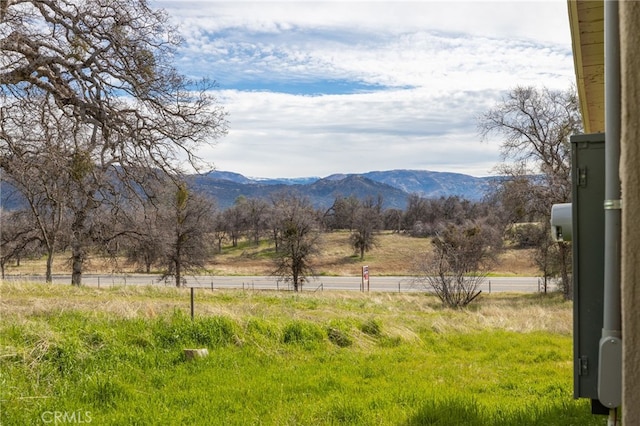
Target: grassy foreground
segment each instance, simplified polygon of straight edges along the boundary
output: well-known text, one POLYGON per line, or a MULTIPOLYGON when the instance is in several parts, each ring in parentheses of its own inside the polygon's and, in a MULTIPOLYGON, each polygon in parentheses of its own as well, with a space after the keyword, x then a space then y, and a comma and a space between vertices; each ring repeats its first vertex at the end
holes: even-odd
POLYGON ((604 418, 591 416, 587 401, 574 401, 571 396, 571 305, 554 296, 492 294, 466 310, 443 309, 437 300, 424 294, 243 292, 200 291, 196 293, 196 319, 190 320, 188 291, 170 288, 116 288, 104 289, 4 283, 1 289, 0 418, 2 425, 82 423, 117 425, 306 425, 329 424, 386 425, 605 425, 604 418), (183 348, 209 348, 209 357, 194 361, 184 360, 183 348))

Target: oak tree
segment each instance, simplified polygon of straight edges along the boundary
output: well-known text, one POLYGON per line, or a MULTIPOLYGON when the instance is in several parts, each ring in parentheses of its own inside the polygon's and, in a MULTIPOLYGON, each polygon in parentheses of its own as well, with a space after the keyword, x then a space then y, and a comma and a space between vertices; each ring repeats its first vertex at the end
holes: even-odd
POLYGON ((73 137, 73 128, 69 120, 57 113, 57 107, 52 104, 49 96, 42 95, 33 96, 33 102, 17 98, 10 103, 0 104, 0 159, 1 179, 9 183, 9 187, 14 188, 16 201, 31 212, 32 228, 37 231, 39 241, 46 254, 46 265, 45 278, 48 283, 52 281, 54 254, 64 245, 61 239, 68 235, 67 229, 71 217, 67 208, 71 195, 71 183, 74 176, 73 163, 73 152, 68 146, 73 137))
POLYGON ((359 203, 354 215, 350 240, 351 245, 354 249, 360 255, 360 259, 364 259, 364 254, 374 248, 377 244, 377 234, 382 227, 382 208, 383 200, 380 196, 375 199, 373 197, 369 197, 359 203))
POLYGON ((80 2, 71 0, 13 0, 2 2, 0 9, 0 156, 4 177, 11 182, 17 181, 19 167, 5 168, 6 159, 13 160, 25 152, 42 159, 42 168, 49 168, 60 159, 66 159, 63 169, 69 172, 65 185, 68 192, 63 206, 70 217, 72 257, 72 283, 79 286, 89 240, 90 218, 109 197, 129 186, 135 191, 140 172, 152 169, 175 176, 185 163, 196 169, 204 165, 197 153, 198 148, 215 140, 226 132, 225 113, 211 94, 214 84, 206 80, 194 82, 179 74, 171 62, 180 38, 163 11, 152 9, 146 0, 89 0, 80 2), (36 116, 39 132, 33 132, 29 145, 24 145, 22 124, 40 104, 46 106, 44 114, 36 116), (45 149, 46 137, 54 141, 53 149, 45 149), (69 135, 63 138, 59 126, 69 135))
POLYGON ((2 223, 2 228, 0 234, 0 268, 1 278, 5 279, 5 268, 8 261, 13 259, 18 263, 21 257, 37 251, 40 246, 39 232, 33 227, 34 223, 30 210, 19 210, 7 211, 0 209, 0 223, 2 223))
MULTIPOLYGON (((514 206, 534 210, 534 214, 548 221, 552 204, 570 202, 571 198, 571 161, 570 136, 583 131, 577 95, 573 87, 565 91, 531 87, 515 87, 496 106, 480 116, 478 120, 478 130, 485 140, 494 135, 501 137, 501 152, 504 162, 498 167, 498 171, 505 176, 511 176, 515 180, 503 180, 512 188, 503 187, 504 190, 515 189, 516 193, 511 192, 505 199, 514 206), (527 180, 526 191, 518 191, 523 185, 523 180, 527 180)), ((571 297, 571 286, 569 278, 569 265, 570 251, 567 243, 559 242, 558 247, 559 256, 564 261, 561 270, 562 287, 566 299, 571 297)), ((517 215, 527 215, 527 211, 517 215)))
POLYGON ((173 277, 176 287, 183 286, 185 273, 204 267, 211 254, 214 244, 210 237, 213 230, 213 223, 215 212, 213 202, 203 196, 189 190, 183 183, 177 186, 170 186, 160 194, 162 200, 159 204, 160 209, 157 214, 157 229, 162 230, 164 245, 163 256, 160 261, 164 269, 163 277, 173 277))
POLYGON ((294 291, 299 291, 309 276, 314 274, 311 261, 313 256, 317 254, 320 242, 319 222, 311 203, 306 199, 289 193, 278 198, 275 207, 277 222, 276 226, 278 235, 278 250, 274 258, 275 266, 274 275, 293 286, 294 291))

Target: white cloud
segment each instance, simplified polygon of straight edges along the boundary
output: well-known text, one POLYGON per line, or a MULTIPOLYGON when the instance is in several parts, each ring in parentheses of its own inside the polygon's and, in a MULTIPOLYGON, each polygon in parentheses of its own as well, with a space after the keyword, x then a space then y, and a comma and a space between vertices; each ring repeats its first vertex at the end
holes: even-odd
POLYGON ((566 4, 565 0, 532 2, 418 1, 405 2, 355 1, 317 2, 313 1, 257 2, 178 1, 157 3, 166 8, 183 33, 186 43, 178 66, 186 75, 214 77, 222 86, 219 96, 230 115, 230 133, 211 150, 205 150, 200 154, 213 160, 219 169, 239 172, 251 176, 288 177, 402 168, 416 168, 487 175, 498 160, 497 142, 481 144, 475 130, 476 116, 495 104, 504 92, 518 85, 537 85, 564 89, 574 81, 566 4), (379 88, 369 94, 357 92, 372 85, 379 88), (319 96, 301 95, 306 90, 319 96), (351 93, 334 95, 342 90, 351 93))
POLYGON ((203 28, 212 33, 232 28, 241 33, 276 34, 296 28, 326 31, 345 29, 383 34, 412 32, 426 28, 449 33, 458 33, 494 37, 530 39, 556 43, 566 43, 568 39, 567 1, 562 0, 520 1, 516 0, 490 1, 458 1, 454 0, 432 1, 353 1, 346 0, 322 1, 254 1, 235 0, 231 1, 156 1, 157 5, 168 9, 186 32, 203 28))
POLYGON ((478 93, 460 94, 452 98, 434 97, 425 91, 407 90, 403 91, 348 95, 301 96, 264 92, 222 92, 222 98, 230 111, 231 128, 229 134, 210 153, 220 169, 237 171, 250 176, 276 176, 280 177, 319 176, 345 172, 349 173, 404 168, 467 172, 476 175, 488 175, 497 155, 496 144, 481 144, 475 132, 474 111, 486 102, 484 96, 478 93), (458 108, 457 115, 451 116, 452 109, 458 108))
POLYGON ((555 9, 555 3, 518 3, 518 8, 507 2, 477 3, 402 2, 376 3, 359 2, 329 3, 216 3, 199 6, 200 14, 206 13, 207 6, 216 5, 210 17, 191 18, 192 9, 181 8, 175 17, 185 32, 187 41, 186 55, 193 61, 193 69, 186 72, 210 73, 223 84, 233 83, 243 78, 283 79, 344 78, 384 85, 424 85, 426 79, 440 79, 449 84, 459 84, 460 79, 454 78, 456 72, 469 75, 469 67, 486 84, 491 82, 488 75, 503 81, 496 71, 516 77, 515 71, 555 67, 563 63, 559 71, 566 73, 572 63, 566 59, 570 54, 568 25, 558 25, 566 31, 563 43, 542 45, 541 40, 550 34, 556 34, 554 20, 535 11, 555 9), (545 28, 537 39, 525 28, 536 24, 545 28), (488 14, 492 15, 491 22, 482 17, 488 14), (470 18, 479 21, 472 25, 470 18))

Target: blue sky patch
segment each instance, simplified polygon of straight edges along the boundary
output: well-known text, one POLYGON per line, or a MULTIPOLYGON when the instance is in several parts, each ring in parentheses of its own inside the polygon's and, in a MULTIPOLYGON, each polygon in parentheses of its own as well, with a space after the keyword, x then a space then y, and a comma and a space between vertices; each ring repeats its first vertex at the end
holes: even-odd
POLYGON ((366 93, 382 91, 399 88, 364 83, 345 80, 324 80, 320 79, 309 81, 258 81, 246 80, 228 84, 220 83, 219 89, 231 89, 245 91, 262 91, 283 93, 295 95, 311 96, 326 95, 344 95, 360 93, 366 93))

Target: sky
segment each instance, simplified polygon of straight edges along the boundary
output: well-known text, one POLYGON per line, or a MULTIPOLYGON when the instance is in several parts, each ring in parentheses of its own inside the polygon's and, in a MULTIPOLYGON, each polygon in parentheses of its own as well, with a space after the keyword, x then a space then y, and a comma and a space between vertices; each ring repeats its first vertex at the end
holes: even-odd
POLYGON ((402 169, 454 172, 478 176, 495 175, 494 168, 500 161, 498 137, 482 142, 477 130, 477 117, 497 105, 508 91, 519 85, 565 90, 575 83, 566 0, 526 1, 288 1, 174 1, 154 1, 155 5, 165 9, 184 39, 174 62, 181 73, 196 79, 204 77, 217 81, 215 96, 228 113, 229 134, 199 152, 200 157, 212 162, 217 170, 241 173, 246 176, 267 178, 324 177, 333 174, 402 169))

